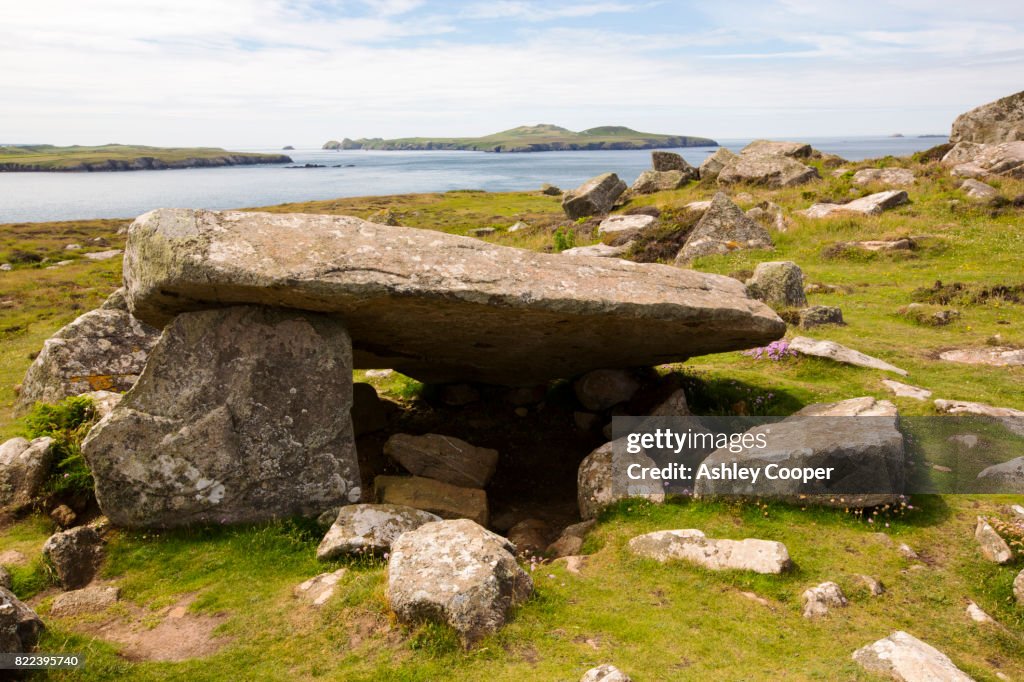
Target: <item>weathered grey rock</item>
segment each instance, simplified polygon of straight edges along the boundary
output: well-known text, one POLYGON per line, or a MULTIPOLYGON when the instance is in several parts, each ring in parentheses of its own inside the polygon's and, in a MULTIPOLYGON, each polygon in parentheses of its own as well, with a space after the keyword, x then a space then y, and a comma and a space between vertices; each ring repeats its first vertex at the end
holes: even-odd
POLYGON ((410 507, 388 504, 357 504, 342 507, 332 525, 318 547, 316 554, 318 560, 325 561, 335 559, 345 555, 368 553, 379 554, 389 552, 392 544, 402 533, 415 529, 424 524, 441 520, 439 516, 410 507))
POLYGON ((695 170, 691 172, 676 170, 669 170, 665 171, 651 170, 643 171, 631 187, 631 193, 640 195, 675 190, 685 185, 695 177, 695 170))
POLYGON ((375 388, 371 384, 360 382, 354 382, 352 389, 352 407, 350 412, 353 428, 353 432, 356 437, 381 430, 388 424, 388 405, 380 400, 375 388))
POLYGON ((636 215, 616 215, 605 218, 599 225, 598 230, 598 235, 611 235, 627 237, 635 235, 641 231, 650 227, 657 222, 657 218, 647 215, 640 214, 636 215))
POLYGON ((656 150, 651 153, 652 159, 652 168, 656 171, 688 171, 696 174, 696 170, 679 154, 665 151, 656 150))
POLYGON ((543 183, 540 190, 542 194, 550 196, 559 196, 563 194, 562 190, 558 187, 547 183, 543 183))
POLYGON ((770 201, 766 201, 746 211, 746 215, 766 227, 781 232, 787 232, 792 222, 786 217, 782 208, 776 203, 770 201))
POLYGON ((969 618, 976 623, 992 625, 997 625, 997 622, 988 614, 972 601, 969 601, 966 608, 966 612, 969 618))
POLYGON ((498 630, 507 622, 514 607, 529 598, 533 591, 532 581, 515 560, 513 547, 503 538, 468 520, 462 519, 430 523, 402 535, 393 545, 388 568, 388 598, 392 609, 400 622, 409 624, 427 621, 446 623, 457 632, 465 646, 471 646, 485 636, 498 630))
POLYGON ((778 141, 759 139, 751 142, 741 150, 740 154, 749 156, 758 155, 794 158, 810 158, 814 155, 814 151, 810 144, 787 141, 778 141))
POLYGON ((748 294, 752 297, 762 301, 773 307, 806 307, 807 301, 804 289, 804 280, 802 271, 798 265, 791 261, 779 261, 777 262, 762 262, 757 265, 752 276, 746 283, 748 294))
POLYGON ((958 177, 973 178, 988 176, 1002 176, 1014 178, 1024 178, 1024 141, 1015 141, 996 144, 972 145, 962 143, 948 153, 943 159, 944 165, 953 165, 951 174, 958 177))
POLYGON ((844 204, 821 203, 812 205, 809 209, 799 212, 804 216, 812 218, 825 218, 845 214, 876 215, 909 202, 907 192, 903 190, 890 190, 869 195, 844 204))
POLYGON ((34 610, 22 602, 8 589, 0 587, 0 652, 11 653, 26 653, 31 651, 36 644, 39 636, 44 628, 43 623, 34 610))
POLYGON ((738 157, 735 153, 724 147, 719 147, 715 152, 707 157, 699 166, 699 177, 702 179, 715 179, 726 166, 735 161, 738 157))
POLYGON ((103 558, 103 543, 95 529, 89 526, 82 526, 56 533, 47 540, 42 549, 43 554, 53 567, 62 587, 66 590, 80 588, 91 582, 103 558))
POLYGON ((122 254, 122 250, 118 249, 114 249, 97 252, 91 252, 82 254, 84 258, 91 260, 98 261, 110 260, 122 254))
POLYGON ((1016 577, 1013 583, 1013 592, 1015 600, 1018 605, 1024 605, 1024 569, 1022 569, 1016 577))
POLYGON ((18 437, 9 440, 0 445, 0 509, 7 508, 17 510, 27 507, 40 493, 50 472, 53 461, 53 438, 41 437, 29 441, 23 438, 18 437))
POLYGON ((580 678, 580 682, 632 682, 632 679, 615 666, 610 664, 603 664, 589 670, 580 678))
POLYGON ((771 237, 765 228, 745 215, 743 211, 722 192, 717 192, 711 204, 695 226, 676 259, 676 264, 684 264, 697 257, 712 254, 723 254, 741 248, 771 248, 773 244, 771 237))
POLYGON ((128 527, 167 527, 199 522, 238 523, 295 515, 317 515, 325 508, 360 500, 359 477, 350 416, 352 393, 350 340, 339 321, 318 315, 245 306, 180 315, 167 327, 138 382, 115 409, 91 431, 81 447, 95 477, 98 503, 113 524, 128 527))
POLYGON ((640 383, 636 379, 633 374, 625 370, 609 369, 600 369, 589 372, 575 381, 573 385, 575 394, 585 408, 592 411, 602 411, 630 399, 640 387, 640 383))
POLYGON ((77 518, 76 514, 69 506, 61 504, 52 510, 49 515, 60 528, 68 528, 72 526, 77 518))
POLYGON ((939 358, 946 361, 967 364, 979 364, 999 367, 1024 365, 1024 349, 992 346, 978 348, 958 349, 943 352, 939 354, 939 358))
POLYGON ((905 397, 923 401, 928 399, 932 395, 931 391, 892 380, 887 379, 883 379, 881 383, 897 397, 905 397))
POLYGON ((831 325, 836 325, 845 326, 841 308, 834 306, 817 305, 806 308, 799 312, 799 326, 803 329, 809 329, 822 326, 831 325))
POLYGON ((556 557, 564 557, 579 554, 587 534, 595 527, 596 521, 592 519, 573 524, 563 529, 558 538, 547 547, 547 552, 556 557))
POLYGON ((723 168, 717 176, 719 186, 729 186, 742 183, 773 188, 795 187, 821 178, 817 168, 806 166, 790 157, 758 154, 741 154, 738 158, 723 168))
POLYGON ((570 248, 560 252, 560 255, 567 256, 577 256, 605 258, 618 258, 626 254, 629 250, 629 243, 614 246, 602 243, 587 246, 570 248))
POLYGON ((376 498, 380 503, 406 506, 432 513, 444 519, 467 518, 483 526, 488 526, 489 514, 486 493, 481 489, 456 486, 431 479, 414 476, 377 476, 374 482, 376 498))
POLYGON ((803 592, 801 596, 803 607, 802 614, 804 618, 814 619, 828 615, 829 609, 847 607, 848 601, 838 584, 830 581, 820 584, 803 592))
POLYGON ((117 586, 101 585, 92 585, 81 589, 65 592, 54 598, 51 609, 51 616, 64 617, 97 612, 105 610, 117 602, 120 595, 120 590, 117 586))
POLYGON ((742 284, 730 278, 657 265, 536 253, 432 231, 380 226, 350 217, 161 209, 139 217, 129 232, 125 271, 128 298, 136 315, 162 326, 177 313, 245 302, 324 312, 342 320, 354 340, 356 368, 391 368, 430 383, 469 381, 507 385, 534 385, 552 379, 579 375, 595 368, 648 366, 707 353, 741 349, 766 343, 783 334, 784 324, 765 306, 746 297, 742 284))
POLYGON ((627 185, 614 173, 606 173, 589 180, 574 190, 564 192, 562 203, 563 210, 569 219, 576 220, 583 217, 604 215, 610 212, 618 198, 626 191, 627 185))
POLYGON ((592 519, 606 506, 623 499, 638 497, 657 503, 663 502, 665 497, 663 488, 660 481, 643 480, 642 481, 630 480, 627 476, 627 469, 630 464, 637 463, 644 467, 655 467, 655 463, 644 453, 631 454, 626 451, 621 442, 618 447, 613 440, 599 447, 589 454, 581 463, 578 470, 578 502, 581 518, 592 519))
POLYGON ((952 126, 950 142, 995 143, 1024 140, 1024 91, 1022 91, 975 108, 957 117, 952 126))
POLYGON ((293 590, 293 595, 297 598, 308 603, 315 608, 320 608, 332 598, 336 591, 336 587, 347 572, 347 568, 341 568, 333 572, 320 574, 311 578, 296 586, 293 590))
POLYGON ((135 382, 145 366, 149 352, 159 339, 160 331, 141 322, 130 315, 124 307, 124 297, 118 292, 101 308, 84 314, 60 330, 45 342, 41 351, 27 371, 17 403, 17 410, 27 410, 36 402, 55 403, 67 397, 95 391, 127 391, 135 382))
POLYGON ((1006 564, 1013 560, 1013 553, 1006 541, 995 531, 985 518, 978 516, 975 537, 983 557, 987 560, 1001 565, 1006 564))
POLYGON ((907 187, 913 185, 915 181, 915 176, 912 170, 901 168, 874 168, 870 169, 862 169, 855 172, 851 182, 855 185, 862 186, 877 184, 893 187, 907 187))
POLYGON ((498 450, 475 446, 455 437, 438 434, 415 435, 395 434, 384 443, 384 454, 400 464, 410 473, 457 486, 476 488, 484 488, 495 472, 499 456, 498 450))
POLYGON ((629 541, 629 548, 634 554, 664 562, 672 560, 686 560, 712 570, 747 570, 763 574, 779 574, 793 566, 784 543, 757 539, 732 540, 707 538, 702 531, 694 529, 658 531, 635 537, 629 541))
POLYGON ((1000 492, 1024 494, 1024 457, 1018 457, 1005 462, 990 466, 982 470, 978 475, 978 479, 992 483, 1000 492))
POLYGON ((888 402, 865 397, 831 403, 811 405, 780 422, 750 429, 747 433, 755 437, 762 433, 767 447, 749 447, 733 453, 729 448, 721 448, 711 453, 700 466, 712 469, 736 465, 761 472, 757 480, 697 478, 694 490, 699 495, 745 495, 782 499, 841 508, 869 507, 895 502, 905 489, 905 449, 903 437, 896 427, 897 417, 895 406, 888 402), (827 478, 803 480, 796 478, 767 478, 771 466, 781 469, 833 470, 827 478))
POLYGON ((966 193, 969 198, 977 199, 988 200, 999 196, 999 192, 991 186, 985 183, 974 179, 969 178, 961 182, 960 189, 966 193))
POLYGON ((507 534, 507 538, 519 554, 528 555, 538 555, 546 549, 551 531, 549 524, 541 519, 532 518, 521 521, 510 528, 507 534))
POLYGON ((971 162, 985 146, 979 143, 960 141, 955 144, 941 159, 941 163, 948 166, 953 166, 971 162))
POLYGON ((1012 408, 998 407, 976 402, 938 399, 934 401, 937 412, 958 415, 966 415, 992 418, 998 420, 1005 428, 1018 435, 1024 436, 1024 411, 1012 408))
POLYGON ((883 361, 831 341, 813 339, 806 337, 794 337, 789 344, 789 348, 800 354, 830 359, 836 362, 886 371, 906 376, 908 372, 883 361))
POLYGON ((889 636, 855 651, 852 658, 868 672, 887 676, 900 682, 974 682, 971 678, 956 667, 948 657, 931 646, 903 631, 897 631, 889 636))

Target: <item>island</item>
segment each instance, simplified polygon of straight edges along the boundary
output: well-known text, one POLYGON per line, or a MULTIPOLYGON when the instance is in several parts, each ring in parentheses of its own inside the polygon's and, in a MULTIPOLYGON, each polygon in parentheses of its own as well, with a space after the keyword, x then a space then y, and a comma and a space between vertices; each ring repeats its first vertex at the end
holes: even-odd
POLYGON ((208 147, 184 148, 168 148, 133 145, 112 144, 97 146, 58 146, 44 144, 40 145, 0 145, 0 172, 79 172, 156 170, 283 163, 293 163, 288 155, 258 153, 230 152, 220 148, 208 147))
POLYGON ((371 138, 332 140, 322 145, 325 150, 351 150, 356 149, 397 151, 420 150, 452 150, 500 153, 556 151, 651 149, 710 146, 717 147, 718 143, 712 139, 692 136, 645 133, 622 126, 602 126, 576 132, 555 125, 541 124, 530 126, 523 126, 481 137, 449 138, 432 138, 416 137, 392 139, 371 138))

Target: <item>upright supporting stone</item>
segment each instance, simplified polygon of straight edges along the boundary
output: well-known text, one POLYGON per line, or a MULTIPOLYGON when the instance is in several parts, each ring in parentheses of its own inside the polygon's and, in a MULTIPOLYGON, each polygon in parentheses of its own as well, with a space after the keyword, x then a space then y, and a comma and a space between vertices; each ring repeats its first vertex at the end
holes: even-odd
POLYGON ((198 522, 251 522, 291 515, 315 515, 327 508, 358 501, 361 494, 350 413, 352 402, 352 352, 349 334, 338 320, 314 314, 247 306, 178 315, 165 330, 137 384, 107 418, 103 419, 83 442, 83 451, 95 477, 98 503, 113 524, 128 527, 169 527, 198 522))

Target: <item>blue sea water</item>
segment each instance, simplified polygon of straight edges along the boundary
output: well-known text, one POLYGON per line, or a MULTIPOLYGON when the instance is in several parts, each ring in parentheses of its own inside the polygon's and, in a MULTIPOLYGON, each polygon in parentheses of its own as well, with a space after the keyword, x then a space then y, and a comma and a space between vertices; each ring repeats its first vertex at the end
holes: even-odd
MULTIPOLYGON (((650 151, 585 151, 506 154, 440 151, 327 151, 316 149, 288 150, 296 164, 321 164, 324 168, 288 168, 278 165, 151 171, 79 173, 0 173, 0 223, 102 218, 131 218, 157 207, 228 209, 343 197, 473 189, 496 191, 532 190, 547 182, 568 189, 600 173, 612 171, 630 183, 650 165, 650 151)), ((822 151, 837 154, 852 161, 889 155, 904 156, 946 141, 942 137, 864 137, 801 139, 822 151)), ((714 148, 702 147, 677 150, 693 165, 698 165, 714 148)), ((736 151, 751 140, 722 140, 722 145, 736 151)), ((255 149, 243 151, 281 151, 255 149)))

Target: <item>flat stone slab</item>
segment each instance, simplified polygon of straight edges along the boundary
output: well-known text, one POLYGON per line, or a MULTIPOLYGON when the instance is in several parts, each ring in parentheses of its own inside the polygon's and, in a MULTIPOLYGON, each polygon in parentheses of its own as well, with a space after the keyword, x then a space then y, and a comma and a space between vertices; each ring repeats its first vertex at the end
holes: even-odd
POLYGON ((956 667, 948 657, 933 647, 903 631, 896 631, 890 636, 877 641, 854 652, 853 658, 861 667, 870 672, 886 676, 902 682, 973 682, 972 678, 956 667))
POLYGON ((999 420, 1006 429, 1018 435, 1024 436, 1024 411, 1012 408, 998 407, 976 402, 938 399, 933 402, 938 412, 956 415, 987 417, 999 420))
POLYGON ((932 392, 926 389, 887 379, 883 379, 881 383, 891 392, 898 397, 904 397, 911 398, 922 401, 926 400, 932 396, 932 392))
POLYGON ((907 192, 900 190, 890 190, 860 198, 845 204, 823 203, 815 204, 800 213, 811 218, 822 218, 845 214, 878 215, 885 211, 909 202, 907 192))
POLYGON ((593 369, 658 365, 699 355, 763 346, 784 334, 785 325, 768 307, 747 297, 742 283, 727 277, 660 265, 538 253, 427 230, 379 225, 353 217, 161 209, 140 216, 129 229, 124 272, 128 302, 135 317, 161 327, 179 313, 249 303, 327 313, 342 320, 353 339, 355 368, 391 368, 427 382, 475 381, 508 385, 534 385, 555 378, 572 377, 593 369))
POLYGON ((967 364, 979 364, 999 367, 1008 366, 1019 366, 1024 365, 1024 349, 1019 349, 1003 347, 986 347, 982 348, 957 349, 939 353, 939 358, 946 361, 967 364))
POLYGON ((629 541, 629 548, 634 554, 664 562, 672 560, 685 560, 712 570, 747 570, 763 574, 779 574, 789 569, 792 565, 787 549, 783 543, 750 538, 742 540, 716 539, 707 538, 702 531, 694 529, 658 531, 635 537, 629 541))
POLYGON ((806 337, 795 337, 789 344, 790 349, 800 354, 825 358, 841 363, 892 372, 904 376, 908 375, 907 371, 881 360, 844 346, 833 341, 821 340, 816 340, 806 337))
POLYGON ((852 184, 860 186, 864 186, 872 184, 881 184, 890 186, 901 187, 912 185, 915 181, 915 176, 912 170, 900 168, 871 168, 858 170, 854 175, 852 179, 852 184))

